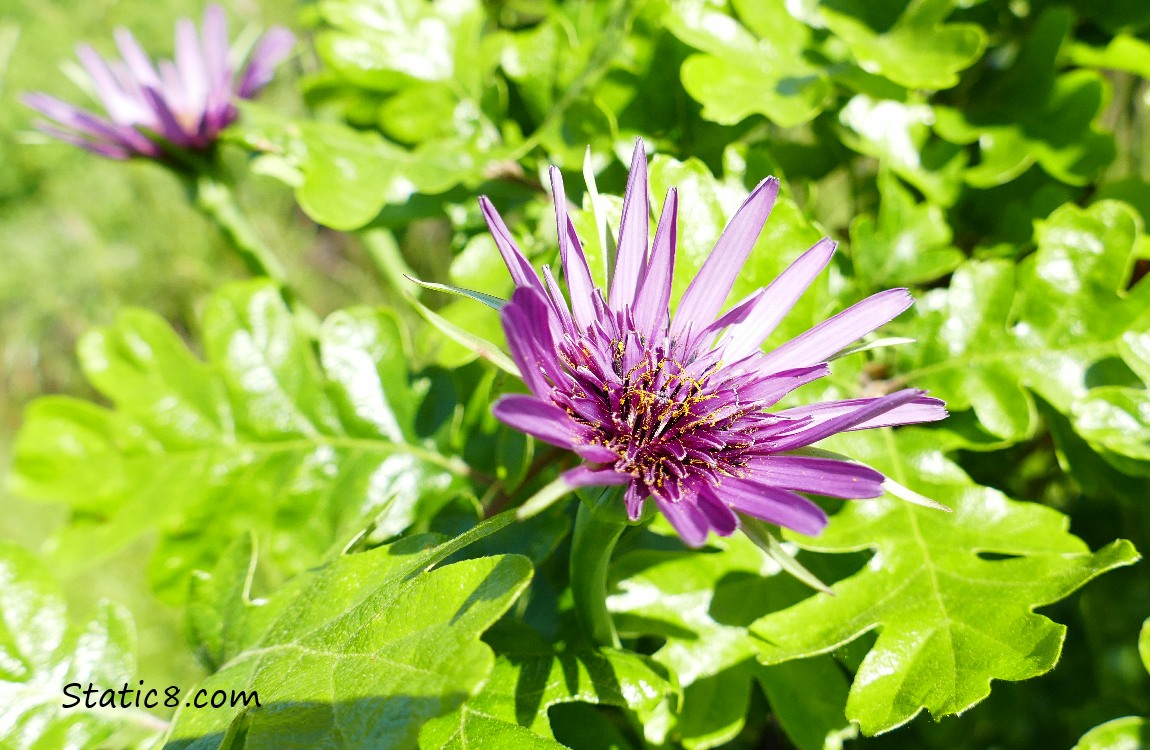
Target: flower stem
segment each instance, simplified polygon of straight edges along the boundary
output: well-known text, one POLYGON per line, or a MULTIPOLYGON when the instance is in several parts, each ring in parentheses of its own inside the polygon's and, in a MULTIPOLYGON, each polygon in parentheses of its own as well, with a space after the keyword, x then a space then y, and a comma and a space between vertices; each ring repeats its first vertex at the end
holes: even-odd
POLYGON ((570 578, 576 612, 588 634, 596 645, 619 648, 620 642, 606 604, 606 589, 608 565, 616 543, 627 525, 624 521, 613 520, 595 512, 587 502, 579 502, 572 544, 570 562, 570 578))
POLYGON ((286 289, 286 274, 279 260, 263 242, 240 208, 230 187, 225 183, 206 174, 199 174, 190 185, 195 205, 217 225, 252 275, 268 277, 286 289))

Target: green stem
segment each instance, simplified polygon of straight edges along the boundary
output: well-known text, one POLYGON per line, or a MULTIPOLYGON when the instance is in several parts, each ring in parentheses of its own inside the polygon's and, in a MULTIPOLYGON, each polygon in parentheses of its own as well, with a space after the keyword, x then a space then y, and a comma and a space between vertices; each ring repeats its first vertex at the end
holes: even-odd
POLYGON ((277 282, 281 287, 286 288, 286 274, 278 259, 261 239, 240 208, 230 187, 226 184, 206 174, 196 176, 190 188, 196 206, 212 220, 229 240, 230 244, 253 275, 267 277, 277 282))
POLYGON ((616 543, 627 526, 626 522, 607 519, 597 513, 585 502, 580 502, 573 536, 570 561, 570 578, 576 612, 588 634, 597 645, 619 648, 620 642, 606 604, 606 587, 609 562, 616 543))

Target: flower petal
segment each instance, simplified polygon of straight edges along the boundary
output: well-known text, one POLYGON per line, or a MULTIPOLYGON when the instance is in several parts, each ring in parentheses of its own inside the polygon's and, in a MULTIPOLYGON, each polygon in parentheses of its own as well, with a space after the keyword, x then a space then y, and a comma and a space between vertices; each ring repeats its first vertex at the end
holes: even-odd
POLYGON ((632 482, 628 487, 624 495, 625 504, 629 520, 636 521, 641 517, 643 511, 643 507, 649 494, 641 484, 637 482, 632 482))
POLYGON ((679 502, 672 502, 655 497, 658 506, 684 542, 691 547, 699 547, 703 545, 710 529, 710 525, 708 519, 696 505, 693 497, 685 495, 679 502))
POLYGON ((557 230, 561 261, 568 288, 573 316, 580 327, 584 328, 595 319, 593 299, 595 291, 587 260, 580 240, 571 221, 567 211, 565 191, 561 172, 557 167, 551 166, 549 172, 555 209, 557 230))
POLYGON ((824 270, 834 254, 837 244, 828 238, 824 238, 796 260, 771 283, 764 290, 745 319, 731 326, 723 343, 725 359, 735 360, 756 351, 784 318, 818 275, 824 270))
POLYGON ((579 456, 594 463, 613 463, 618 460, 619 456, 616 452, 601 445, 593 444, 577 445, 574 449, 579 456))
POLYGON ((508 229, 499 214, 486 196, 480 196, 479 201, 481 209, 492 236, 517 287, 525 287, 532 288, 542 291, 542 285, 533 267, 516 245, 508 229))
POLYGON ((805 366, 825 361, 846 346, 890 321, 911 306, 913 300, 907 289, 899 288, 880 292, 867 298, 767 353, 763 366, 779 370, 805 366))
POLYGON ((275 69, 291 52, 295 42, 295 36, 284 27, 273 27, 266 32, 252 53, 248 64, 242 75, 237 91, 237 96, 242 99, 249 99, 270 82, 275 69))
POLYGON ((533 288, 519 287, 501 311, 501 318, 512 356, 530 390, 539 397, 550 391, 551 383, 558 382, 562 371, 556 356, 549 305, 543 294, 533 288))
POLYGON ((633 309, 633 315, 637 328, 652 337, 665 329, 668 321, 673 272, 677 243, 678 196, 676 188, 670 188, 665 200, 648 262, 639 284, 633 309))
POLYGON ((708 491, 698 493, 697 504, 700 510, 706 518, 712 529, 721 536, 730 536, 738 527, 738 518, 731 508, 708 491))
POLYGON ((776 455, 770 455, 753 460, 748 467, 753 481, 776 488, 853 499, 877 497, 883 493, 882 485, 884 478, 882 474, 866 466, 851 462, 819 457, 776 455))
POLYGON ((625 305, 633 304, 640 275, 647 262, 649 220, 650 210, 648 193, 647 164, 644 145, 641 138, 637 137, 624 198, 623 211, 620 224, 617 256, 615 270, 609 289, 609 303, 612 309, 620 312, 625 305))
POLYGON ((705 492, 713 493, 717 498, 737 511, 807 535, 817 535, 824 529, 828 521, 826 514, 820 507, 808 499, 792 492, 751 481, 725 478, 720 486, 713 488, 707 488, 705 492))
POLYGON ((740 207, 723 232, 698 274, 687 288, 676 311, 671 329, 673 337, 678 337, 690 326, 700 332, 716 318, 747 258, 758 238, 775 202, 779 187, 778 179, 771 177, 761 181, 740 207))
POLYGON ((512 427, 550 444, 565 448, 571 448, 574 442, 573 423, 564 411, 535 397, 521 394, 503 395, 492 407, 492 412, 499 420, 512 427))
POLYGON ((132 34, 127 29, 117 28, 114 32, 115 41, 123 59, 135 79, 141 86, 159 88, 160 80, 150 58, 132 34))
MULTIPOLYGON (((910 405, 925 396, 924 391, 913 389, 905 389, 895 393, 872 399, 861 399, 862 405, 849 409, 838 415, 804 424, 800 430, 771 441, 771 451, 785 451, 809 445, 837 433, 857 429, 863 429, 863 425, 896 409, 910 405)), ((931 406, 931 413, 937 414, 937 407, 931 406)))
MULTIPOLYGON (((948 414, 943 400, 921 395, 910 401, 894 407, 866 421, 844 428, 838 431, 859 430, 930 422, 944 419, 948 414)), ((863 407, 873 404, 878 398, 863 398, 816 403, 776 412, 776 416, 793 417, 809 416, 813 418, 812 426, 820 424, 828 420, 850 414, 863 407)))
POLYGON ((627 484, 633 478, 629 475, 618 473, 611 469, 593 469, 584 465, 563 472, 562 477, 565 483, 574 488, 593 486, 607 486, 627 484))

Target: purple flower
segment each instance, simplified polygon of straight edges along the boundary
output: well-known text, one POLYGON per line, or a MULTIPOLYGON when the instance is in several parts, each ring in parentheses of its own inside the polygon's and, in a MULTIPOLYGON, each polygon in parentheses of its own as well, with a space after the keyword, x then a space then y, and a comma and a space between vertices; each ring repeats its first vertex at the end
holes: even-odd
POLYGON ((512 354, 532 395, 504 395, 492 409, 500 420, 541 440, 576 452, 586 463, 563 474, 571 487, 625 485, 624 501, 630 519, 638 519, 648 498, 654 501, 688 545, 701 546, 710 531, 729 536, 738 526, 741 513, 807 534, 818 534, 828 522, 825 512, 799 492, 846 498, 873 498, 883 493, 884 475, 866 466, 798 450, 839 432, 938 420, 947 416, 944 403, 912 388, 881 397, 822 402, 771 412, 771 407, 792 390, 828 374, 827 360, 848 345, 896 317, 913 303, 905 288, 877 293, 765 354, 759 347, 831 259, 836 243, 824 238, 787 268, 773 283, 719 314, 771 210, 779 188, 776 178, 763 179, 737 211, 671 317, 669 310, 677 237, 677 191, 669 190, 652 244, 648 250, 649 204, 645 153, 640 142, 635 151, 623 205, 615 270, 608 292, 595 288, 579 238, 567 213, 561 173, 551 168, 561 261, 570 299, 569 305, 547 265, 540 280, 486 197, 479 202, 517 288, 500 314, 512 354))
POLYGON ((107 114, 106 118, 42 93, 27 94, 22 101, 53 122, 38 121, 37 127, 48 134, 108 158, 125 159, 134 156, 162 158, 171 147, 202 152, 213 146, 220 131, 238 117, 233 98, 249 99, 271 80, 274 69, 290 52, 295 40, 292 33, 281 27, 272 28, 261 39, 247 61, 238 60, 239 75, 230 61, 225 15, 219 5, 209 5, 204 14, 202 34, 198 34, 192 19, 182 18, 176 23, 175 60, 160 60, 156 66, 129 31, 120 27, 114 35, 123 60, 106 60, 87 44, 79 45, 76 51, 107 114))

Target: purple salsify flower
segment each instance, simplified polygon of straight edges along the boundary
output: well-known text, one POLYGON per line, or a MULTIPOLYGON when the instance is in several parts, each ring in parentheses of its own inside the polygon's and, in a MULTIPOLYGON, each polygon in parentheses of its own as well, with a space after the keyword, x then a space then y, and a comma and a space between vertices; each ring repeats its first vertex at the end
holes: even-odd
POLYGON ((134 156, 162 158, 171 147, 202 152, 212 147, 221 131, 238 117, 233 98, 249 99, 270 81, 275 67, 286 58, 295 42, 294 35, 282 27, 271 28, 254 48, 248 61, 240 60, 238 76, 230 61, 226 22, 222 7, 212 4, 206 8, 200 35, 191 19, 183 18, 176 23, 175 59, 154 63, 129 31, 120 27, 114 36, 123 60, 106 60, 87 44, 79 45, 77 53, 108 116, 102 117, 41 92, 24 95, 23 102, 53 122, 38 121, 37 127, 49 135, 109 158, 124 159, 134 156))
POLYGON ((828 522, 824 510, 798 492, 845 498, 871 498, 883 493, 884 475, 859 463, 795 451, 839 432, 940 420, 946 416, 945 403, 910 388, 881 397, 822 402, 778 411, 769 410, 790 391, 828 374, 827 359, 894 318, 913 304, 907 289, 895 289, 875 294, 765 354, 759 347, 831 259, 836 243, 824 238, 789 266, 776 280, 720 315, 720 311, 771 210, 779 188, 775 177, 761 181, 731 220, 671 317, 669 310, 677 237, 677 191, 669 190, 653 241, 648 251, 649 209, 646 158, 641 141, 636 147, 624 200, 615 270, 607 293, 595 287, 578 236, 567 212, 561 172, 551 168, 561 261, 570 299, 569 306, 547 265, 540 279, 485 196, 480 205, 517 288, 500 313, 512 355, 532 395, 505 395, 492 407, 499 420, 548 443, 572 450, 587 462, 562 475, 571 487, 623 485, 627 515, 636 521, 651 498, 688 545, 700 546, 710 531, 731 535, 743 514, 807 534, 818 534, 828 522))

